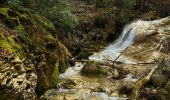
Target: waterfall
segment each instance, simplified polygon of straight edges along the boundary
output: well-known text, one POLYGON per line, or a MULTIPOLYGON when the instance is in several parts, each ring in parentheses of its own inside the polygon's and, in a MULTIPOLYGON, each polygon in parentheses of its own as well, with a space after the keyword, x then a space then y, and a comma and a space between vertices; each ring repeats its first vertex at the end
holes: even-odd
MULTIPOLYGON (((99 61, 105 61, 109 59, 110 60, 115 60, 120 54, 120 53, 128 47, 132 45, 134 41, 135 40, 141 37, 145 37, 149 35, 154 33, 155 32, 160 30, 156 30, 157 25, 158 26, 160 26, 163 24, 161 23, 166 23, 168 20, 169 22, 168 18, 169 17, 158 20, 150 21, 145 21, 139 20, 130 24, 125 26, 122 32, 118 38, 118 39, 113 42, 113 43, 108 46, 102 51, 98 53, 95 53, 89 57, 90 60, 99 61)), ((135 62, 126 57, 122 55, 118 60, 119 61, 126 63, 135 63, 135 62)))
MULTIPOLYGON (((107 60, 115 60, 121 53, 123 51, 128 47, 133 46, 133 48, 129 48, 125 51, 130 53, 129 54, 121 55, 117 60, 121 62, 126 63, 125 65, 121 65, 120 69, 121 68, 126 71, 129 72, 127 75, 123 74, 121 75, 125 75, 125 78, 118 79, 114 79, 114 81, 110 81, 111 78, 110 78, 110 74, 115 74, 108 70, 110 70, 111 66, 102 66, 104 69, 105 67, 109 74, 107 74, 105 78, 100 75, 98 75, 94 77, 83 75, 80 73, 83 67, 85 66, 86 62, 77 62, 76 61, 75 66, 70 67, 63 73, 59 75, 59 79, 63 80, 67 79, 71 80, 76 83, 76 86, 66 89, 61 85, 60 89, 59 87, 59 92, 56 93, 60 95, 64 93, 64 95, 72 96, 72 94, 78 99, 93 99, 93 98, 97 100, 101 99, 104 100, 127 100, 130 98, 125 98, 121 96, 117 90, 121 87, 125 85, 121 83, 127 83, 132 82, 134 83, 141 77, 151 68, 154 66, 152 65, 131 65, 141 61, 142 60, 137 58, 142 56, 135 53, 139 50, 139 54, 140 53, 145 56, 146 51, 144 49, 146 48, 147 51, 149 45, 144 43, 146 42, 150 42, 149 44, 154 45, 152 46, 156 48, 154 44, 152 44, 152 37, 150 41, 145 41, 145 39, 149 35, 151 35, 162 38, 160 34, 166 32, 166 31, 170 32, 170 27, 169 22, 170 22, 169 18, 165 18, 163 19, 152 21, 145 21, 139 20, 130 24, 125 26, 122 32, 118 38, 112 43, 105 48, 104 49, 104 50, 97 53, 95 53, 89 57, 89 60, 91 60, 99 62, 106 62, 110 63, 111 62, 107 60), (134 42, 139 42, 138 39, 143 39, 143 37, 145 42, 142 41, 142 43, 138 45, 133 45, 134 42), (97 92, 93 90, 98 89, 99 86, 104 92, 97 92), (110 95, 109 91, 113 91, 111 95, 110 95), (109 76, 110 80, 106 78, 109 76), (133 77, 137 74, 137 77, 133 77), (133 59, 131 58, 129 57, 133 57, 133 59), (156 33, 158 34, 153 34, 156 33), (134 50, 135 52, 132 51, 134 50)), ((150 61, 150 57, 159 58, 160 54, 159 52, 154 50, 155 51, 148 51, 146 61, 151 62, 152 62, 152 58, 150 61)), ((64 85, 65 80, 61 83, 64 85)), ((97 69, 98 65, 96 65, 97 69)))
MULTIPOLYGON (((125 26, 122 32, 118 38, 119 39, 117 39, 103 50, 103 51, 96 53, 95 53, 89 57, 89 60, 99 61, 104 62, 109 60, 113 60, 114 61, 121 53, 123 51, 128 47, 132 45, 134 41, 140 37, 144 37, 154 33, 158 31, 162 32, 161 31, 166 29, 170 30, 168 25, 167 29, 166 27, 165 29, 161 27, 162 28, 157 28, 162 25, 163 25, 168 22, 170 18, 167 17, 159 20, 149 21, 145 21, 139 20, 130 24, 125 26)), ((59 76, 61 78, 63 78, 74 75, 80 72, 81 70, 84 66, 85 65, 79 62, 80 63, 75 63, 77 64, 73 67, 68 68, 67 71, 59 76)), ((123 55, 121 55, 117 61, 118 61, 129 64, 136 64, 136 60, 128 58, 123 55)), ((128 51, 129 50, 125 51, 128 52, 128 51)))
MULTIPOLYGON (((136 34, 136 27, 132 27, 134 26, 131 24, 129 25, 127 25, 124 29, 121 34, 118 38, 118 39, 113 42, 113 43, 108 46, 102 51, 100 53, 96 53, 89 57, 90 60, 93 60, 102 61, 106 59, 113 60, 115 60, 117 56, 119 56, 121 52, 122 51, 131 45, 132 45, 133 42, 135 38, 136 34)), ((122 56, 119 59, 119 61, 122 61, 126 63, 132 63, 132 61, 129 61, 126 57, 122 56)))
POLYGON ((109 52, 109 54, 111 54, 115 52, 120 52, 125 49, 132 44, 135 37, 136 29, 132 27, 130 25, 126 27, 125 27, 122 33, 118 39, 107 47, 105 49, 103 52, 104 53, 109 52))

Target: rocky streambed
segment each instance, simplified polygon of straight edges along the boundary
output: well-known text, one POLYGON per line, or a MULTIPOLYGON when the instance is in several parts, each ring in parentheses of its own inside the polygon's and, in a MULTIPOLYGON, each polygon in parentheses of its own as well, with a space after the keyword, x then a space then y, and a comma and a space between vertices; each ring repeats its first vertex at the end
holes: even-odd
MULTIPOLYGON (((58 86, 59 88, 58 90, 52 89, 47 91, 41 98, 42 99, 46 98, 54 100, 123 100, 130 99, 132 92, 136 82, 141 79, 148 74, 155 65, 154 62, 157 60, 161 61, 161 59, 168 58, 169 51, 170 46, 169 42, 170 30, 170 17, 162 19, 153 21, 137 21, 130 24, 125 27, 120 36, 117 40, 108 46, 102 51, 94 54, 90 56, 88 61, 82 62, 76 62, 74 66, 69 67, 66 71, 59 76, 60 81, 58 86), (116 60, 117 63, 112 63, 116 60), (117 56, 122 55, 119 57, 117 56)), ((151 82, 154 84, 159 83, 165 84, 169 81, 168 77, 165 82, 161 80, 156 81, 153 77, 151 82)), ((168 64, 164 65, 168 67, 168 64)), ((160 77, 158 74, 158 78, 160 77)))

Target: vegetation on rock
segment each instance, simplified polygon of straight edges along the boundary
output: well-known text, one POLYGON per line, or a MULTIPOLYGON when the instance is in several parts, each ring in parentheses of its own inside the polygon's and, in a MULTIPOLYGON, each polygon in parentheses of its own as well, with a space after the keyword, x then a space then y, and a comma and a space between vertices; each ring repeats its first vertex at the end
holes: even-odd
MULTIPOLYGON (((40 16, 36 13, 28 9, 22 8, 18 9, 11 7, 2 7, 4 8, 0 8, 0 15, 3 16, 1 20, 0 39, 1 54, 1 58, 2 62, 4 62, 2 66, 0 67, 8 66, 5 64, 9 64, 9 69, 10 67, 14 66, 10 64, 15 63, 19 61, 20 60, 14 60, 16 61, 10 60, 6 62, 6 60, 11 59, 10 56, 15 55, 14 58, 20 59, 24 59, 24 61, 21 61, 19 65, 16 65, 17 69, 21 66, 23 66, 22 69, 26 70, 25 75, 27 75, 26 71, 30 72, 30 71, 35 74, 34 78, 35 77, 37 76, 35 83, 33 87, 29 87, 39 95, 45 91, 47 89, 58 86, 57 85, 59 70, 60 69, 64 69, 60 67, 64 67, 68 66, 65 63, 65 62, 69 55, 68 51, 63 44, 60 43, 56 37, 57 32, 54 27, 53 24, 43 17, 40 16), (26 66, 28 65, 23 62, 29 60, 31 64, 35 65, 32 67, 26 66), (8 53, 10 54, 5 56, 4 51, 8 53), (36 84, 36 88, 35 90, 35 86, 36 84)), ((19 97, 14 97, 17 98, 24 98, 26 99, 27 94, 23 94, 22 91, 23 91, 28 88, 26 86, 21 89, 19 85, 19 88, 16 88, 16 91, 19 92, 17 95, 21 94, 21 96, 19 97)), ((6 78, 9 81, 6 83, 3 84, 6 85, 11 82, 12 82, 12 79, 8 79, 8 77, 4 77, 1 82, 4 82, 6 78)), ((15 90, 15 85, 14 83, 14 87, 10 87, 15 90)), ((5 90, 1 89, 1 91, 7 91, 9 90, 5 90)), ((4 74, 6 73, 2 72, 0 73, 6 75, 4 74)), ((21 81, 21 83, 25 82, 26 81, 21 81)), ((5 95, 2 92, 1 95, 5 95)), ((4 99, 7 96, 3 96, 4 99)), ((36 95, 37 94, 32 94, 32 95, 36 95)), ((17 78, 17 73, 16 76, 17 78)), ((5 89, 8 87, 4 88, 5 89)))
POLYGON ((53 99, 77 99, 77 90, 82 97, 86 96, 90 98, 99 98, 102 96, 110 98, 113 97, 128 97, 122 99, 128 99, 132 93, 133 98, 169 100, 170 86, 170 69, 169 64, 170 44, 169 39, 170 41, 170 16, 162 20, 149 22, 152 20, 169 15, 169 4, 168 0, 163 1, 159 0, 156 2, 153 0, 0 0, 0 99, 14 100, 41 99, 47 99, 52 97, 53 99), (113 53, 108 53, 110 57, 106 57, 102 51, 101 54, 95 53, 102 50, 111 51, 112 49, 103 48, 110 42, 114 41, 121 33, 123 26, 127 32, 114 49, 121 47, 125 40, 134 37, 134 40, 130 42, 134 45, 127 49, 130 51, 123 53, 119 52, 118 59, 122 59, 122 61, 113 61, 112 56, 118 56, 113 53), (154 63, 159 64, 150 75, 142 79, 152 68, 154 63), (78 72, 81 72, 80 76, 75 76, 65 80, 59 80, 73 74, 78 72), (132 21, 142 19, 146 21, 138 21, 129 28, 126 28, 130 25, 124 26, 132 22, 132 21), (62 92, 56 88, 65 89, 69 91, 68 93, 62 92), (125 59, 126 56, 136 60, 134 61, 125 59), (97 54, 97 58, 93 58, 93 53, 97 54), (129 64, 123 63, 127 61, 132 63, 129 64), (57 95, 56 97, 53 98, 53 95, 57 95), (131 37, 131 33, 135 35, 131 37), (101 62, 100 59, 104 56, 101 62), (136 81, 141 78, 141 81, 136 81), (91 58, 93 60, 86 60, 91 58), (76 90, 75 94, 72 93, 76 90), (136 84, 136 87, 132 87, 136 84), (100 94, 94 94, 94 92, 100 94))

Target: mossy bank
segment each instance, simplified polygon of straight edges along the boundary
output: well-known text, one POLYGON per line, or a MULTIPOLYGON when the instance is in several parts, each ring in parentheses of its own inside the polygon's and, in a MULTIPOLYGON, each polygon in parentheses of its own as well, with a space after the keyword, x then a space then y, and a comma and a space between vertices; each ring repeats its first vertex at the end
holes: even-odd
POLYGON ((23 8, 9 7, 1 7, 0 10, 0 95, 1 99, 7 98, 11 100, 26 99, 36 99, 45 91, 50 88, 54 88, 57 86, 58 76, 59 73, 64 71, 67 66, 66 61, 70 56, 70 53, 64 45, 58 41, 56 34, 59 32, 54 28, 53 24, 43 17, 42 17, 35 12, 31 10, 23 8))

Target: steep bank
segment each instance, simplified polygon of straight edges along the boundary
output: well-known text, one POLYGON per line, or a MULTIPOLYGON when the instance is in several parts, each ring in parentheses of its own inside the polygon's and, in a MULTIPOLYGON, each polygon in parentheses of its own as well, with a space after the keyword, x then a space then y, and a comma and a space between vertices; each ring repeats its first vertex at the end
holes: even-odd
POLYGON ((0 67, 0 95, 2 100, 7 98, 11 100, 22 99, 37 99, 37 95, 39 96, 46 90, 50 88, 54 88, 57 86, 58 78, 58 73, 63 72, 66 67, 66 61, 70 55, 68 51, 64 45, 58 40, 56 35, 59 32, 54 28, 53 24, 33 11, 24 8, 10 7, 1 7, 0 10, 0 67))

